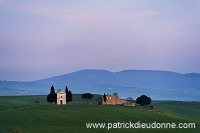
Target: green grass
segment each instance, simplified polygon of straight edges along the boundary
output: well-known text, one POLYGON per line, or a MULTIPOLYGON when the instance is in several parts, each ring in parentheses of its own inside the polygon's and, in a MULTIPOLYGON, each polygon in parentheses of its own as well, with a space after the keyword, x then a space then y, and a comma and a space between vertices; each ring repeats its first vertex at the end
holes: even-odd
POLYGON ((155 106, 155 108, 161 109, 160 110, 173 113, 186 116, 198 119, 200 120, 200 103, 198 102, 191 102, 175 101, 156 101, 151 104, 155 106))
MULTIPOLYGON (((193 113, 200 114, 199 109, 194 109, 194 102, 186 103, 188 108, 182 108, 178 113, 174 112, 177 109, 172 107, 177 106, 186 106, 181 103, 173 102, 171 104, 167 104, 164 102, 157 102, 153 104, 155 109, 160 109, 162 112, 151 111, 147 111, 147 109, 139 106, 135 107, 97 105, 96 102, 98 95, 94 95, 94 98, 90 101, 92 104, 87 105, 85 100, 81 100, 81 95, 75 94, 77 95, 73 95, 73 102, 67 105, 54 105, 46 103, 46 96, 22 96, 0 97, 0 133, 12 133, 16 127, 24 133, 64 133, 68 132, 73 133, 101 133, 107 132, 122 133, 126 132, 143 133, 189 133, 187 132, 196 133, 200 133, 200 119, 189 116, 184 113, 188 111, 193 113), (140 122, 155 122, 153 121, 162 122, 173 122, 177 123, 184 122, 191 123, 196 123, 196 129, 110 129, 109 131, 106 129, 87 129, 85 125, 86 122, 98 122, 109 123, 107 122, 115 123, 119 121, 120 122, 126 121, 125 122, 133 121, 132 122, 142 121, 140 122), (171 108, 167 111, 164 107, 171 108), (35 103, 35 101, 40 101, 40 103, 35 103)), ((200 103, 199 102, 197 106, 198 108, 200 103)))

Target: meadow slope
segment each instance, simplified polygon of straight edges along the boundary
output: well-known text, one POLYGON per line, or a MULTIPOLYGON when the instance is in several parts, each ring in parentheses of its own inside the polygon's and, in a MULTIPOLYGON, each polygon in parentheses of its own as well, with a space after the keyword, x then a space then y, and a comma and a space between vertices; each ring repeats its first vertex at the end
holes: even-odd
MULTIPOLYGON (((13 133, 15 129, 19 130, 23 133, 61 133, 72 132, 77 133, 81 132, 83 133, 116 132, 122 133, 127 132, 142 133, 189 133, 187 132, 196 133, 200 133, 200 120, 198 117, 196 118, 179 113, 173 113, 173 106, 181 105, 179 103, 175 103, 171 105, 171 110, 167 111, 162 107, 166 105, 162 102, 158 102, 154 104, 154 108, 161 111, 146 111, 149 109, 138 106, 136 107, 112 106, 107 106, 97 105, 96 102, 98 95, 94 95, 94 98, 90 102, 91 104, 87 105, 86 101, 82 100, 80 94, 74 94, 73 97, 73 102, 67 105, 54 105, 46 103, 46 96, 4 96, 0 97, 0 133, 13 133), (86 129, 86 123, 91 122, 113 123, 122 122, 131 122, 129 121, 135 122, 139 121, 144 122, 149 122, 151 123, 155 121, 157 122, 184 123, 196 123, 196 129, 126 129, 122 128, 118 129, 110 129, 109 131, 106 129, 86 129)), ((187 105, 187 111, 193 111, 192 113, 200 114, 200 110, 193 110, 194 105, 192 103, 187 105), (192 106, 190 110, 190 105, 192 106)), ((199 107, 200 103, 196 103, 199 107)))

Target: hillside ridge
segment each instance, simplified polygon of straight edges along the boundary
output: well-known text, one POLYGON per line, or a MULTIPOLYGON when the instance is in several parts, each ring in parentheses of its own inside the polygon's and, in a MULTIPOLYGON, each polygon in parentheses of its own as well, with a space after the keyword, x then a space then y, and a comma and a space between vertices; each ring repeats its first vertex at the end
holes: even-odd
POLYGON ((196 101, 196 100, 200 101, 200 98, 196 95, 200 93, 200 74, 196 73, 189 73, 183 74, 169 71, 151 70, 125 70, 117 72, 111 72, 106 70, 96 69, 85 69, 81 70, 71 73, 65 74, 58 76, 51 77, 44 79, 29 82, 5 81, 0 81, 0 95, 41 95, 48 94, 51 86, 54 85, 55 89, 64 89, 66 85, 71 89, 73 93, 87 93, 85 92, 100 94, 106 93, 111 94, 115 92, 119 94, 122 98, 126 98, 130 96, 134 98, 134 99, 140 95, 145 94, 150 96, 154 99, 161 100, 175 100, 196 101))

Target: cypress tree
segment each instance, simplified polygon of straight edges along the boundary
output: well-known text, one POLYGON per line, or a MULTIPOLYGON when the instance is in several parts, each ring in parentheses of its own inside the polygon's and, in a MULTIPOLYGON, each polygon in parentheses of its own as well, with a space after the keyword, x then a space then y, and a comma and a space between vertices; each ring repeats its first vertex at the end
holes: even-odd
POLYGON ((47 97, 47 102, 50 102, 50 94, 48 94, 47 97))
POLYGON ((65 89, 66 97, 66 103, 68 102, 68 98, 69 96, 68 95, 69 91, 68 93, 68 88, 67 85, 65 89))
POLYGON ((50 90, 50 93, 47 97, 47 101, 49 101, 51 103, 55 102, 56 104, 57 100, 57 93, 56 95, 53 85, 50 90))
POLYGON ((66 101, 67 103, 72 101, 72 94, 70 90, 69 90, 67 86, 66 86, 65 90, 66 96, 66 101))
POLYGON ((106 102, 106 97, 105 92, 103 98, 104 96, 104 102, 106 102))
POLYGON ((66 95, 68 92, 68 87, 66 86, 65 91, 66 95))
POLYGON ((73 101, 72 100, 72 94, 70 90, 69 91, 69 102, 73 101))
POLYGON ((66 95, 66 102, 70 102, 70 92, 72 91, 69 91, 66 95))

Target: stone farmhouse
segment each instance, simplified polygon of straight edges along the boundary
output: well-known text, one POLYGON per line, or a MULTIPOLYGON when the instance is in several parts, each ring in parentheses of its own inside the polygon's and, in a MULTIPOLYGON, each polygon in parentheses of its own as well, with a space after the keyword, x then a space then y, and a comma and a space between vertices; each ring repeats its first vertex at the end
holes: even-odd
POLYGON ((55 94, 57 94, 57 102, 58 106, 60 104, 66 104, 66 93, 61 91, 55 94))
POLYGON ((106 95, 106 101, 104 101, 104 96, 102 96, 98 97, 98 104, 103 105, 118 105, 131 106, 135 106, 135 102, 134 104, 133 102, 122 99, 117 98, 114 96, 110 95, 106 95))

